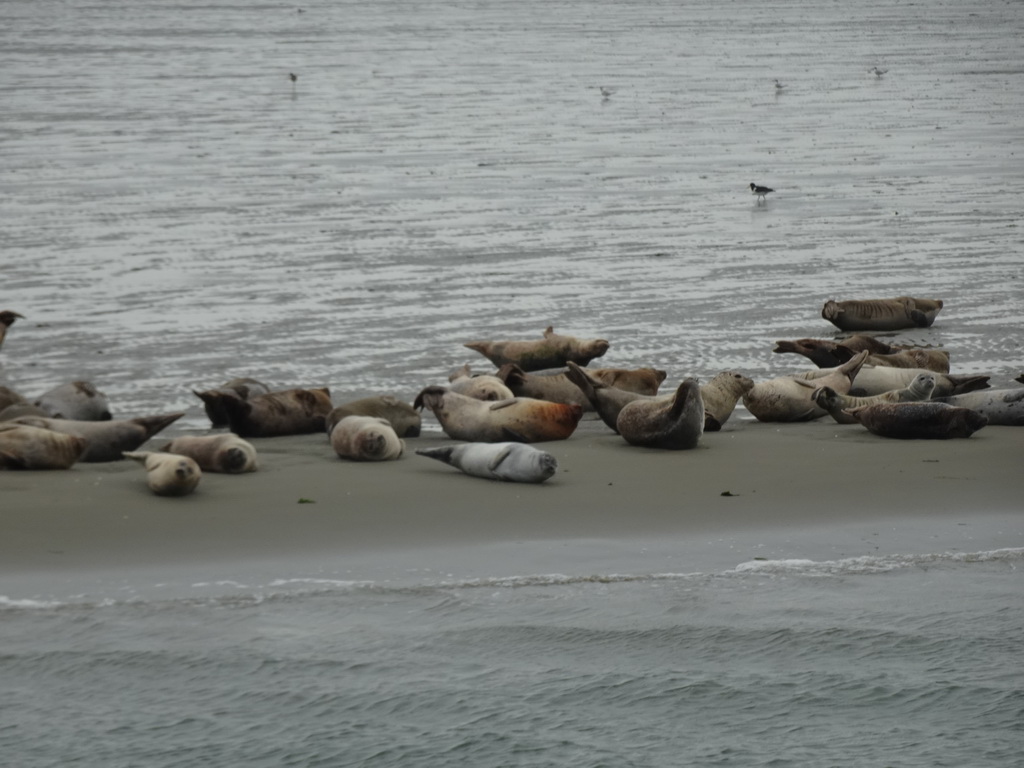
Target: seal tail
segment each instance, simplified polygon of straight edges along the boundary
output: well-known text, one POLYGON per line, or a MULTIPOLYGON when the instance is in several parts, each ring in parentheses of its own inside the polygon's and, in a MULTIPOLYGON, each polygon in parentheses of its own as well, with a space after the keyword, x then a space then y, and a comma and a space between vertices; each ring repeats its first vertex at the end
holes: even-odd
POLYGON ((697 380, 692 378, 688 378, 681 383, 677 389, 670 412, 671 418, 679 418, 690 399, 695 397, 699 400, 703 410, 703 400, 697 380))
POLYGON ((522 387, 526 382, 526 373, 521 367, 513 363, 509 363, 500 367, 495 375, 500 379, 516 394, 516 388, 522 387))
POLYGON ((989 380, 990 376, 948 376, 953 385, 953 394, 963 394, 969 392, 990 388, 989 380))
POLYGON ((566 362, 567 367, 566 376, 568 380, 578 387, 587 398, 591 405, 597 409, 598 404, 596 390, 605 387, 603 383, 596 380, 589 376, 577 363, 570 361, 566 362))
POLYGON ((132 419, 132 422, 141 426, 145 431, 147 439, 152 437, 185 415, 185 412, 175 412, 166 414, 132 419))
POLYGON ((418 394, 413 403, 413 408, 422 411, 424 407, 433 410, 437 403, 437 398, 443 398, 447 390, 441 386, 433 385, 425 388, 418 394))
POLYGON ((838 368, 839 371, 847 376, 848 380, 852 383, 870 354, 867 350, 863 350, 838 368))
POLYGON ((451 460, 454 450, 454 446, 444 446, 446 447, 424 448, 419 448, 415 450, 416 454, 441 461, 447 464, 451 464, 451 460))
POLYGON ((147 451, 125 451, 121 453, 123 457, 129 459, 136 461, 144 465, 146 461, 153 452, 147 451))

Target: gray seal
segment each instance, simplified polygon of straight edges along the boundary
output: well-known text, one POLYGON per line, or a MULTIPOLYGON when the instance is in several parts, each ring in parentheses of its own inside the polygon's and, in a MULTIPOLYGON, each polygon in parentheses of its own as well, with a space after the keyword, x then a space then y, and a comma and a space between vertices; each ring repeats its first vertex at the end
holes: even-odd
POLYGON ((955 406, 968 408, 987 417, 989 425, 1006 426, 1024 426, 1024 387, 1014 389, 989 389, 940 398, 936 401, 955 406))
POLYGON ((121 460, 123 452, 135 450, 156 434, 184 416, 184 412, 170 413, 124 420, 113 420, 100 422, 24 416, 8 423, 28 425, 85 438, 87 447, 80 460, 84 462, 105 462, 121 460))
POLYGON ((887 403, 858 407, 849 411, 860 423, 872 433, 883 437, 901 439, 940 439, 967 438, 988 423, 984 416, 970 409, 957 407, 939 402, 927 401, 904 403, 887 403))
POLYGON ((617 430, 627 442, 633 445, 674 450, 695 448, 704 430, 705 410, 698 382, 692 378, 683 380, 672 397, 649 399, 639 399, 625 405, 620 412, 616 422, 617 430))
POLYGON ((835 421, 842 424, 854 424, 858 421, 846 411, 853 408, 882 403, 915 402, 929 400, 936 386, 935 375, 927 373, 921 373, 905 388, 869 397, 860 397, 838 394, 829 387, 818 388, 811 397, 818 405, 828 411, 835 421))
POLYGON ((45 411, 50 417, 84 421, 109 421, 112 417, 106 396, 95 387, 91 382, 78 380, 70 382, 51 389, 34 401, 34 405, 45 411))
POLYGON ((416 449, 417 454, 444 462, 471 476, 505 481, 527 483, 542 483, 554 475, 557 470, 557 461, 551 454, 528 445, 511 442, 495 443, 472 443, 450 446, 416 449))
POLYGON ((901 296, 896 298, 837 301, 830 300, 825 303, 822 309, 822 317, 844 331, 870 330, 875 331, 887 331, 918 327, 923 328, 930 327, 943 306, 943 300, 901 296))

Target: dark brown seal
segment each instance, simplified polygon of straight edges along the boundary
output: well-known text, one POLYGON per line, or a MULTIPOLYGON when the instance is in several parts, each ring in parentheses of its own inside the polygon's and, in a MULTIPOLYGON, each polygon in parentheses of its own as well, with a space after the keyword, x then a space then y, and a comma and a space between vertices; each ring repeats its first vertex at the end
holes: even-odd
POLYGON ((252 396, 245 400, 232 395, 221 394, 220 403, 227 413, 230 430, 241 437, 266 437, 313 433, 323 431, 325 427, 325 419, 333 407, 328 388, 305 389, 296 388, 252 396))
POLYGON ((822 317, 845 331, 869 330, 884 331, 918 327, 930 327, 943 306, 943 300, 901 296, 896 298, 837 301, 830 300, 825 303, 822 309, 822 317))
POLYGON ((420 435, 421 425, 421 414, 409 404, 390 394, 364 398, 344 403, 330 411, 325 420, 325 429, 329 436, 337 423, 347 416, 368 416, 386 419, 399 437, 416 437, 420 435))
POLYGON ((561 368, 571 361, 583 366, 604 355, 610 347, 609 342, 603 339, 581 339, 576 337, 556 334, 550 325, 539 340, 513 341, 474 341, 463 345, 482 354, 498 367, 511 363, 516 364, 525 371, 530 372, 551 368, 561 368))
POLYGON ((950 368, 948 352, 944 350, 911 348, 898 348, 876 341, 873 337, 859 335, 839 342, 816 339, 780 340, 776 342, 773 353, 794 353, 803 355, 821 368, 836 367, 851 359, 859 352, 866 349, 870 352, 866 365, 879 365, 892 367, 921 368, 947 374, 950 368))
POLYGON ((270 388, 262 382, 251 378, 235 378, 212 390, 199 391, 193 390, 193 393, 203 401, 205 411, 213 427, 227 426, 229 421, 227 413, 222 404, 225 398, 234 397, 241 400, 245 400, 254 395, 270 393, 270 388))
POLYGON ((891 403, 857 407, 848 411, 859 422, 875 435, 899 439, 939 439, 966 438, 989 423, 986 417, 972 410, 932 401, 925 402, 891 403))

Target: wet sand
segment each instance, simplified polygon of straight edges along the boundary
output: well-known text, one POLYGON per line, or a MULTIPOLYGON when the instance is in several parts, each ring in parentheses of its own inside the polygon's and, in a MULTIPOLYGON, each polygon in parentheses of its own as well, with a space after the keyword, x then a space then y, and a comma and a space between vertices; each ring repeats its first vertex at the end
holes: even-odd
POLYGON ((1020 472, 1024 430, 989 426, 965 441, 896 441, 876 437, 859 427, 826 422, 774 425, 745 420, 731 421, 723 432, 706 434, 696 450, 675 452, 633 448, 598 422, 587 422, 568 440, 539 445, 557 457, 560 471, 544 485, 505 483, 469 477, 440 462, 413 454, 415 448, 450 442, 440 432, 409 440, 402 460, 382 463, 356 463, 337 459, 322 434, 256 440, 262 469, 241 477, 206 473, 193 496, 171 499, 150 495, 142 469, 133 462, 79 464, 65 472, 0 472, 4 533, 0 540, 0 576, 8 586, 16 576, 26 595, 37 576, 69 580, 141 567, 159 573, 187 570, 195 581, 206 568, 231 578, 239 562, 286 562, 293 577, 343 566, 349 578, 370 578, 382 568, 409 569, 427 563, 493 576, 497 567, 521 574, 535 567, 598 573, 618 554, 628 553, 624 566, 644 560, 644 551, 683 552, 742 537, 741 552, 719 552, 735 563, 754 558, 771 541, 771 558, 874 554, 881 547, 903 552, 918 546, 977 551, 1024 545, 1024 480, 1020 472), (896 519, 913 530, 897 540, 885 537, 896 519), (502 552, 500 566, 487 552, 502 552))

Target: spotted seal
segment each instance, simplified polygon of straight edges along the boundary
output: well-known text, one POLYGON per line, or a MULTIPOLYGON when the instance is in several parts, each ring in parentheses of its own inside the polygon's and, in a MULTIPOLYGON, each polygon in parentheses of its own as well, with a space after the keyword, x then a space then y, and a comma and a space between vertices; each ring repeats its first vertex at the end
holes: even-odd
POLYGON ((829 413, 837 423, 846 424, 857 423, 856 419, 847 413, 847 409, 882 403, 918 402, 928 400, 931 396, 936 384, 934 375, 929 373, 921 373, 905 388, 891 391, 870 397, 859 397, 839 394, 827 386, 814 391, 812 399, 829 413))
POLYGON ((698 382, 693 378, 682 381, 672 398, 638 399, 625 405, 619 413, 616 423, 617 430, 622 437, 632 445, 675 450, 695 448, 704 430, 705 412, 698 382))
POLYGON ((884 437, 900 439, 938 439, 967 438, 988 423, 986 417, 970 409, 958 407, 935 401, 902 403, 885 403, 853 408, 849 412, 857 421, 874 434, 884 437))

